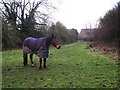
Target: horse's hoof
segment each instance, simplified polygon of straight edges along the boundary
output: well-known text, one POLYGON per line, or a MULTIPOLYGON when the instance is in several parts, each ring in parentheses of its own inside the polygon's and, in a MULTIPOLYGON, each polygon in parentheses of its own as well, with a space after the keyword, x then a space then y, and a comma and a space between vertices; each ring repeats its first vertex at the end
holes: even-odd
POLYGON ((42 69, 42 67, 39 67, 39 69, 42 69))
POLYGON ((27 65, 28 64, 24 64, 25 68, 27 65))
POLYGON ((34 63, 33 65, 32 63, 31 67, 35 67, 34 63))
POLYGON ((24 67, 27 67, 27 65, 24 65, 24 67))

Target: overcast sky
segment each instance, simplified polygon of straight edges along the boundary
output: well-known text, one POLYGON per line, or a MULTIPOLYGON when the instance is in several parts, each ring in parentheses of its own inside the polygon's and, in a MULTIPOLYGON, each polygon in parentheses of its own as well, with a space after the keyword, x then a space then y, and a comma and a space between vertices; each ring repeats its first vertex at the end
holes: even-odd
POLYGON ((57 21, 59 21, 65 25, 68 29, 74 28, 78 30, 79 32, 82 29, 87 27, 88 29, 90 26, 90 24, 92 24, 92 28, 94 28, 95 24, 98 23, 99 18, 104 16, 107 11, 111 9, 116 5, 119 0, 51 0, 53 3, 57 8, 57 9, 53 14, 53 18, 55 19, 55 23, 57 21))

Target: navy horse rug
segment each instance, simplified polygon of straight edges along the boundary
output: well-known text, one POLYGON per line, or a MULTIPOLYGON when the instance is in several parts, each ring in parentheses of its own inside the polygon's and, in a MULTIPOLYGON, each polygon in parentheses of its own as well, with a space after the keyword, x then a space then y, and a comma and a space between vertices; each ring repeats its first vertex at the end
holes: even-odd
POLYGON ((32 58, 33 58, 33 54, 37 54, 39 56, 40 60, 40 67, 41 69, 42 59, 44 60, 44 69, 46 66, 46 58, 48 58, 49 52, 49 46, 52 45, 58 49, 60 49, 61 48, 60 43, 60 42, 52 33, 52 36, 48 37, 41 38, 37 38, 29 37, 24 40, 23 45, 23 63, 25 67, 27 64, 27 54, 30 54, 30 57, 31 65, 34 66, 32 58))
POLYGON ((41 58, 48 58, 48 53, 49 49, 46 44, 46 38, 36 38, 28 37, 28 38, 24 40, 23 47, 23 52, 25 53, 32 54, 36 54, 41 58))

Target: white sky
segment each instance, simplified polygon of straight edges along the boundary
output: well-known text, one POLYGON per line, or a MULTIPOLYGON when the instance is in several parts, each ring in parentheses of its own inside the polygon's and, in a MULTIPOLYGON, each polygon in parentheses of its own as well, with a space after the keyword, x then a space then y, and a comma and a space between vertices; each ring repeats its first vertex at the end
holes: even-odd
POLYGON ((80 30, 87 27, 88 29, 90 26, 90 24, 92 24, 92 28, 94 28, 95 24, 98 23, 99 18, 105 15, 106 12, 111 9, 116 5, 119 0, 51 0, 51 1, 57 8, 57 9, 53 14, 53 18, 55 19, 55 23, 57 21, 59 21, 69 29, 74 28, 78 30, 79 33, 80 31, 80 30))

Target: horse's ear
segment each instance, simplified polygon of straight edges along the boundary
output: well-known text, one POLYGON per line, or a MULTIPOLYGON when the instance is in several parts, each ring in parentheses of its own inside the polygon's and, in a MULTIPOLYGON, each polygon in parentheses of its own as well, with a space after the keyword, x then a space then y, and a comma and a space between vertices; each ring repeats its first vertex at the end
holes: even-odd
POLYGON ((52 37, 54 37, 54 34, 52 34, 52 37))

